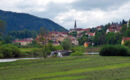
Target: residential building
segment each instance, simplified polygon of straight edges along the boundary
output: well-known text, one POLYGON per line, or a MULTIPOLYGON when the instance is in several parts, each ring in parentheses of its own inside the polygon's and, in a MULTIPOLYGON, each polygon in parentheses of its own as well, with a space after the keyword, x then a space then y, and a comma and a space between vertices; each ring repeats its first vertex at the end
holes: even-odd
POLYGON ((33 40, 32 38, 28 38, 24 39, 19 39, 21 40, 18 39, 14 40, 13 43, 24 46, 31 44, 33 40))

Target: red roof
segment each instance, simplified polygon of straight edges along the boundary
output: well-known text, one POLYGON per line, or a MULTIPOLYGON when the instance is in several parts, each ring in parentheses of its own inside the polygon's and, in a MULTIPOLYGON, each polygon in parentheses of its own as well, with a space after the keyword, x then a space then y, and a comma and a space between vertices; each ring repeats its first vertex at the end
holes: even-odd
POLYGON ((95 36, 95 33, 88 33, 89 36, 95 36))
POLYGON ((130 39, 130 37, 126 37, 122 39, 125 41, 129 41, 130 39))
POLYGON ((21 40, 15 40, 12 42, 32 42, 34 40, 30 39, 25 39, 21 40))

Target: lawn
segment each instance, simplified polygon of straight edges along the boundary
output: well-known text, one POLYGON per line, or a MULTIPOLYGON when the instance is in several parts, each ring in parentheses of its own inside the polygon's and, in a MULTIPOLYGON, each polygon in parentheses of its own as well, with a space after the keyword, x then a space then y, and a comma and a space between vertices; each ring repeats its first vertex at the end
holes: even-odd
POLYGON ((130 80, 130 57, 103 57, 96 55, 92 55, 94 56, 87 55, 89 56, 73 57, 55 58, 42 59, 32 60, 20 60, 15 62, 7 63, 0 63, 0 80, 130 80))

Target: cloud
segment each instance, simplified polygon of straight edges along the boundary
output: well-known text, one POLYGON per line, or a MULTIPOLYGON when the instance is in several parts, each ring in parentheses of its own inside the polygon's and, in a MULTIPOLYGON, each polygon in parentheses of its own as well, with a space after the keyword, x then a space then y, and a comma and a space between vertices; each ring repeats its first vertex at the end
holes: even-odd
POLYGON ((63 26, 68 29, 73 28, 75 18, 77 21, 78 27, 86 28, 89 27, 94 27, 99 25, 106 24, 113 21, 117 22, 123 20, 121 19, 126 19, 127 21, 130 17, 129 12, 130 14, 130 1, 128 0, 92 0, 9 0, 1 0, 0 3, 0 9, 4 10, 11 11, 33 14, 33 15, 45 18, 49 18, 53 20, 63 26))
POLYGON ((55 17, 55 20, 61 24, 63 24, 67 28, 71 29, 69 28, 73 28, 73 24, 72 20, 73 21, 76 19, 78 23, 78 26, 84 28, 90 27, 94 27, 104 24, 106 24, 113 21, 115 22, 122 21, 120 20, 124 19, 128 20, 130 17, 129 12, 130 14, 130 2, 121 6, 117 9, 105 11, 105 10, 94 8, 96 9, 88 10, 89 11, 81 10, 71 9, 67 12, 57 14, 59 15, 55 17))

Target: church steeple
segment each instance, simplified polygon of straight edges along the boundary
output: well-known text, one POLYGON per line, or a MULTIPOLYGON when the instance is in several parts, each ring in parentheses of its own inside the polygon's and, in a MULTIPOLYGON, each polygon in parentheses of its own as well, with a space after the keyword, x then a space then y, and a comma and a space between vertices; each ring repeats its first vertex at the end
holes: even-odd
POLYGON ((75 31, 77 28, 77 24, 75 19, 74 27, 75 31))

